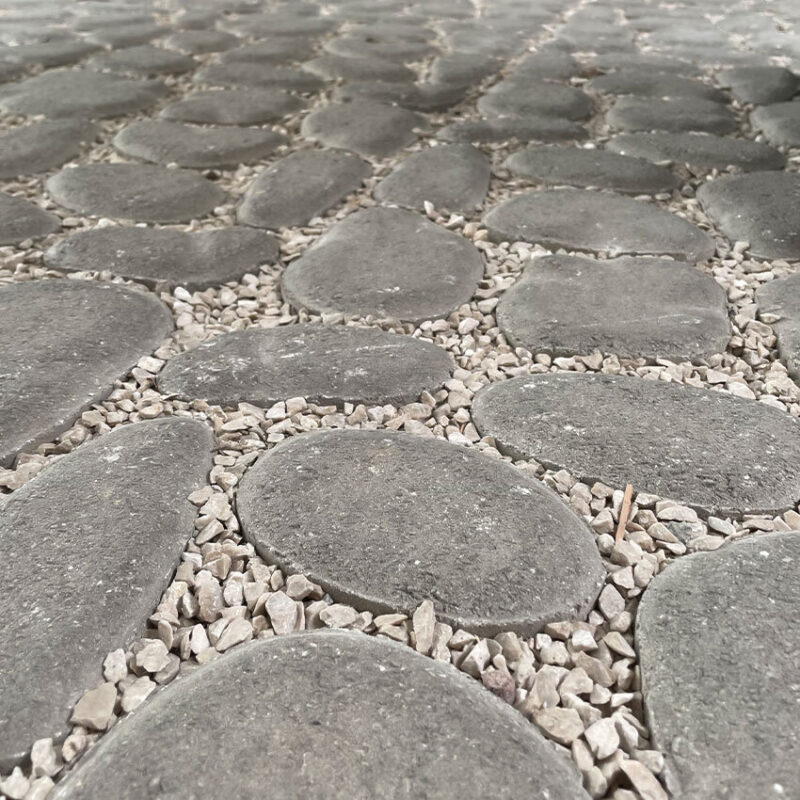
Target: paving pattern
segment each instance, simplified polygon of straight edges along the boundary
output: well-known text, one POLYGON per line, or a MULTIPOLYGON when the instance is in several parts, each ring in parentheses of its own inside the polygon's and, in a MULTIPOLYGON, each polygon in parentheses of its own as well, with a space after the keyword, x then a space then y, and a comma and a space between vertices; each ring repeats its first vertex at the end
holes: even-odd
POLYGON ((265 785, 292 797, 548 797, 560 800, 800 799, 797 588, 800 463, 800 14, 794 0, 678 0, 0 0, 0 542, 5 556, 0 638, 0 800, 95 797, 263 796, 265 785))

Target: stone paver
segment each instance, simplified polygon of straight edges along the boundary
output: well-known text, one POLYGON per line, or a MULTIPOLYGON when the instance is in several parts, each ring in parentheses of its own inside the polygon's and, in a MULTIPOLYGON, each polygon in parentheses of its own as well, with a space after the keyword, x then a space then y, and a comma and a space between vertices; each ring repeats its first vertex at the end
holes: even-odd
POLYGON ((700 797, 718 800, 796 796, 800 791, 797 764, 800 752, 796 715, 800 692, 797 682, 797 654, 800 649, 800 626, 796 612, 800 597, 800 532, 755 535, 714 552, 695 554, 669 567, 645 592, 637 619, 637 636, 646 708, 654 744, 665 752, 667 785, 677 800, 700 797))
POLYGON ((5 179, 28 174, 43 172, 58 166, 78 156, 87 144, 93 141, 98 132, 98 127, 86 121, 65 119, 63 120, 48 120, 12 128, 0 135, 0 178, 5 179))
POLYGON ((765 104, 778 103, 790 100, 800 88, 800 80, 797 75, 785 68, 770 66, 753 66, 751 67, 737 67, 721 71, 716 77, 719 84, 730 89, 731 93, 741 102, 760 105, 765 104))
POLYGON ((61 220, 55 215, 45 211, 35 204, 19 197, 13 196, 0 192, 0 245, 16 244, 31 238, 39 238, 59 230, 61 226, 61 220))
POLYGON ((392 82, 373 80, 349 81, 336 86, 331 99, 338 102, 349 102, 361 100, 368 100, 397 105, 409 110, 426 112, 445 111, 463 100, 466 93, 465 87, 448 84, 392 82))
POLYGON ((482 114, 503 116, 522 117, 529 115, 540 115, 579 121, 589 117, 593 108, 591 98, 578 89, 556 83, 519 81, 509 79, 495 85, 478 100, 477 107, 482 114))
POLYGON ((442 229, 416 213, 395 209, 374 208, 363 210, 351 215, 331 229, 297 260, 291 263, 284 274, 283 287, 285 295, 290 302, 319 313, 336 313, 393 318, 415 322, 442 316, 470 299, 483 273, 482 259, 473 245, 458 235, 442 229))
POLYGON ((703 98, 720 103, 726 103, 726 97, 720 90, 701 81, 670 74, 661 74, 637 70, 618 70, 590 80, 584 87, 588 92, 616 95, 629 95, 645 97, 694 98, 703 98))
POLYGON ((196 71, 193 77, 195 83, 213 86, 230 86, 235 88, 250 87, 277 88, 298 92, 315 92, 326 86, 322 78, 300 68, 284 67, 267 67, 262 64, 243 62, 232 62, 221 64, 213 64, 196 71))
POLYGON ((403 65, 396 62, 372 56, 361 58, 355 58, 327 53, 302 64, 304 69, 326 80, 332 80, 341 79, 346 81, 371 79, 383 81, 413 81, 415 77, 414 72, 403 65))
POLYGON ((173 34, 164 41, 164 46, 190 54, 200 54, 224 51, 237 45, 240 40, 236 36, 222 31, 210 30, 185 30, 173 34))
POLYGON ((523 118, 504 117, 488 119, 462 120, 444 126, 436 132, 438 137, 447 141, 458 142, 490 143, 515 139, 520 142, 537 141, 558 142, 588 139, 588 132, 581 124, 570 120, 540 116, 527 115, 523 118))
POLYGON ((258 125, 279 120, 304 108, 306 103, 300 98, 278 89, 239 88, 213 91, 200 91, 192 93, 179 100, 164 107, 158 116, 166 119, 205 124, 230 125, 258 125))
POLYGON ((3 376, 0 389, 0 465, 8 466, 16 452, 50 440, 69 426, 84 409, 103 398, 112 388, 114 380, 124 375, 142 356, 149 355, 172 330, 173 324, 168 309, 158 299, 122 287, 83 281, 48 280, 28 282, 0 288, 0 360, 3 376))
POLYGON ((769 322, 778 337, 778 347, 781 359, 786 365, 790 373, 795 379, 800 377, 800 276, 793 274, 764 284, 757 289, 756 296, 759 312, 763 316, 768 314, 778 318, 769 322))
POLYGON ((756 108, 750 116, 751 123, 755 129, 762 132, 767 141, 776 146, 800 147, 800 102, 785 102, 756 108))
POLYGON ((292 63, 302 61, 312 57, 316 52, 313 42, 303 38, 295 37, 274 37, 241 46, 227 52, 220 58, 220 62, 224 64, 239 62, 255 64, 270 65, 292 63))
POLYGON ((203 483, 211 466, 212 435, 208 427, 191 419, 167 418, 126 426, 85 445, 57 462, 6 500, 0 520, 0 541, 3 551, 3 585, 14 601, 5 607, 0 622, 4 669, 0 670, 0 769, 20 760, 37 738, 65 735, 71 708, 85 691, 99 685, 101 660, 114 648, 127 646, 140 632, 168 582, 186 541, 192 535, 195 510, 185 498, 203 483))
POLYGON ((460 800, 478 800, 490 785, 498 798, 511 798, 523 792, 556 800, 588 800, 576 770, 520 715, 447 665, 433 663, 394 643, 349 632, 331 631, 302 634, 250 643, 169 688, 112 731, 88 759, 53 795, 53 800, 78 800, 107 792, 122 800, 145 797, 154 781, 177 800, 190 800, 200 788, 211 796, 233 795, 244 800, 263 797, 265 784, 280 786, 286 800, 322 796, 334 800, 391 795, 401 785, 410 796, 460 800), (220 764, 242 764, 233 771, 218 768, 220 764), (236 720, 237 735, 231 737, 231 720, 236 720), (252 699, 257 698, 258 713, 252 713, 252 699), (298 752, 303 752, 303 769, 298 766, 298 752))
POLYGON ((601 588, 604 572, 589 530, 582 521, 541 484, 477 452, 444 442, 391 431, 322 431, 284 443, 259 460, 244 476, 237 503, 245 534, 265 558, 290 572, 309 574, 338 600, 379 613, 410 612, 424 599, 431 598, 439 616, 452 625, 483 633, 511 629, 530 634, 551 620, 585 616, 601 588))
POLYGON ((471 412, 481 434, 493 436, 503 450, 517 457, 533 458, 552 468, 564 468, 580 479, 620 487, 630 482, 639 491, 656 494, 720 516, 745 512, 774 513, 793 507, 800 496, 800 480, 793 465, 800 455, 800 424, 788 414, 760 403, 713 391, 622 376, 562 373, 518 377, 483 389, 475 397, 471 412))
POLYGON ((3 58, 13 64, 28 66, 36 65, 48 68, 75 64, 87 56, 100 50, 102 46, 86 41, 58 40, 39 43, 25 44, 3 50, 3 58))
POLYGON ((146 44, 139 46, 120 49, 92 57, 87 62, 87 66, 94 69, 141 76, 176 75, 190 72, 198 66, 198 62, 189 56, 170 50, 146 44))
POLYGON ((439 347, 413 338, 369 328, 302 324, 267 330, 251 329, 214 338, 172 359, 159 376, 158 383, 163 392, 189 398, 201 398, 215 405, 234 407, 242 401, 268 407, 285 399, 300 397, 319 405, 337 404, 400 405, 416 401, 423 390, 436 391, 449 379, 453 364, 451 356, 439 347))
POLYGON ((724 105, 707 99, 690 97, 658 98, 623 96, 616 100, 607 113, 607 121, 612 128, 624 131, 645 131, 658 130, 676 132, 704 132, 718 134, 733 133, 737 127, 736 117, 724 105))

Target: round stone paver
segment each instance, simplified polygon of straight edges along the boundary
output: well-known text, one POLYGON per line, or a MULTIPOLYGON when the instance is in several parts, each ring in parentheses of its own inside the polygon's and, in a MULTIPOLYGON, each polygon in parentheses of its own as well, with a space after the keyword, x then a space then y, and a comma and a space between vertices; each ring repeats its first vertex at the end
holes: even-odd
POLYGON ((162 109, 159 116, 165 119, 204 124, 231 125, 259 125, 270 122, 276 121, 305 107, 305 102, 300 98, 278 89, 234 88, 224 90, 194 92, 162 109))
POLYGON ((245 534, 264 558, 289 572, 308 574, 336 599, 376 613, 411 612, 423 600, 432 599, 439 619, 472 632, 491 635, 508 628, 529 636, 550 621, 584 617, 592 607, 606 575, 586 524, 543 485, 510 465, 489 458, 478 452, 443 441, 394 431, 314 431, 281 444, 259 460, 243 477, 236 503, 245 534))
POLYGON ((271 65, 302 61, 312 57, 315 53, 313 40, 297 37, 283 37, 280 36, 257 41, 228 51, 220 58, 220 63, 227 64, 236 62, 265 65, 271 65))
POLYGON ((35 740, 52 736, 58 741, 67 733, 71 708, 84 692, 98 686, 103 658, 113 649, 128 646, 143 630, 171 576, 187 540, 193 535, 196 511, 186 497, 204 483, 211 465, 212 434, 205 424, 185 418, 164 418, 120 427, 65 456, 11 495, 0 514, 0 545, 3 551, 2 577, 4 590, 14 601, 6 605, 0 623, 3 663, 0 675, 0 766, 4 771, 24 757, 35 740))
POLYGON ((800 729, 797 716, 800 692, 797 679, 800 632, 797 609, 800 604, 800 532, 755 534, 710 553, 700 553, 681 559, 661 573, 644 593, 637 617, 637 642, 642 673, 644 702, 653 743, 666 754, 666 783, 676 800, 695 798, 727 800, 800 796, 800 729))
POLYGON ((750 120, 753 127, 757 130, 762 132, 767 141, 776 146, 800 147, 800 102, 784 102, 757 108, 751 113, 750 120))
POLYGON ((147 44, 139 46, 123 48, 95 56, 87 61, 87 67, 94 69, 136 75, 144 77, 161 75, 165 74, 176 75, 192 71, 199 65, 197 61, 189 56, 169 50, 147 44))
POLYGON ((158 166, 123 163, 96 163, 63 170, 46 181, 46 189, 55 201, 65 207, 85 215, 122 218, 145 222, 186 222, 209 213, 226 199, 226 193, 212 182, 188 170, 170 169, 158 166))
POLYGON ((522 794, 558 800, 588 800, 577 771, 523 716, 448 665, 434 662, 399 644, 346 631, 317 631, 248 643, 167 688, 114 728, 54 792, 51 800, 87 800, 106 794, 121 800, 141 800, 155 783, 173 800, 190 800, 202 793, 210 797, 234 796, 240 800, 262 800, 266 786, 279 786, 284 800, 348 800, 396 796, 399 786, 406 796, 442 800, 480 800, 489 790, 494 797, 508 799, 522 794), (225 764, 239 764, 235 770, 221 769, 225 764))
POLYGON ((297 307, 305 307, 317 313, 340 313, 417 322, 444 316, 471 298, 483 273, 483 264, 479 252, 468 240, 442 228, 415 213, 397 209, 373 208, 355 212, 334 226, 297 260, 291 262, 283 277, 284 296, 297 307))
POLYGON ((790 100, 800 89, 800 78, 788 69, 774 66, 744 66, 723 70, 715 76, 720 85, 729 88, 732 94, 742 103, 759 104, 777 103, 790 100))
POLYGON ((781 359, 786 365, 790 375, 796 379, 800 376, 800 275, 793 274, 761 285, 756 291, 756 300, 759 310, 759 314, 763 317, 768 314, 778 318, 769 322, 778 338, 778 347, 781 359))
POLYGON ((500 116, 523 117, 530 115, 540 115, 577 121, 586 119, 591 115, 593 106, 591 98, 580 90, 557 83, 507 79, 495 85, 478 100, 477 105, 478 112, 487 116, 500 116))
POLYGON ((616 100, 607 113, 607 122, 612 128, 625 131, 648 131, 657 130, 675 132, 704 132, 718 134, 725 134, 735 132, 738 126, 735 116, 725 105, 706 99, 690 97, 658 98, 624 96, 616 100))
POLYGON ((304 63, 303 68, 312 73, 317 75, 326 80, 366 80, 371 79, 390 82, 395 81, 406 82, 414 80, 416 76, 412 70, 397 62, 371 56, 362 58, 348 57, 327 53, 304 63))
POLYGON ((615 71, 589 80, 584 87, 586 91, 599 94, 630 95, 646 97, 693 98, 702 98, 720 103, 726 103, 726 97, 720 90, 701 81, 666 73, 659 73, 635 69, 615 71))
POLYGON ((437 137, 446 141, 488 143, 503 142, 512 138, 520 142, 537 141, 579 141, 587 138, 588 134, 587 129, 578 123, 564 119, 530 115, 523 118, 506 117, 489 119, 474 119, 460 120, 444 126, 437 131, 437 137))
POLYGON ((646 202, 605 192, 571 189, 556 189, 530 192, 509 199, 490 210, 483 219, 493 241, 526 241, 552 248, 601 252, 611 255, 668 255, 678 259, 695 262, 710 258, 715 252, 714 242, 708 235, 685 220, 646 202))
POLYGON ((192 78, 195 83, 216 86, 230 86, 235 88, 250 87, 278 88, 298 92, 316 92, 325 87, 325 82, 318 76, 298 68, 266 66, 262 64, 243 62, 232 62, 221 64, 212 64, 197 71, 192 78))
POLYGON ((202 54, 223 51, 235 46, 240 42, 239 38, 231 34, 215 30, 185 30, 171 35, 165 40, 164 45, 169 48, 192 54, 202 54))
POLYGON ((548 256, 530 262, 519 281, 502 296, 496 311, 497 324, 513 345, 524 347, 532 352, 563 356, 595 352, 612 353, 624 358, 668 359, 674 361, 696 361, 724 351, 731 335, 724 290, 711 278, 688 264, 661 259, 624 257, 600 262, 582 257, 548 256))
POLYGON ((80 120, 47 120, 24 126, 10 128, 0 136, 0 178, 4 179, 47 171, 64 163, 79 155, 86 144, 90 143, 98 133, 98 128, 93 124, 80 120))
POLYGON ((16 244, 30 238, 38 238, 60 230, 62 221, 55 215, 45 211, 35 204, 21 198, 0 192, 0 245, 16 244))
POLYGON ((473 401, 472 416, 481 434, 494 437, 502 451, 518 458, 533 458, 550 468, 565 468, 578 479, 620 487, 630 482, 637 491, 656 494, 720 516, 748 513, 779 513, 793 507, 800 497, 800 478, 795 467, 800 456, 800 424, 787 413, 721 392, 631 377, 596 374, 557 373, 519 377, 481 389, 473 401))

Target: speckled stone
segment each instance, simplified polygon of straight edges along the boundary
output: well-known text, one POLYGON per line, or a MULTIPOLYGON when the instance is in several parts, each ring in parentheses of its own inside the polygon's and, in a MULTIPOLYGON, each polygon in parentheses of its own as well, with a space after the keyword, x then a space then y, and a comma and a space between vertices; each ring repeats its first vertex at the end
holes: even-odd
POLYGON ((205 124, 228 125, 258 125, 279 120, 304 108, 306 104, 301 98, 278 89, 230 88, 226 90, 194 92, 164 107, 158 115, 164 119, 205 124))
POLYGON ((22 198, 0 192, 0 245, 16 244, 25 240, 39 238, 61 229, 61 220, 55 215, 45 211, 37 205, 22 198))
POLYGON ((23 126, 9 128, 0 135, 0 178, 9 178, 46 171, 74 158, 80 154, 85 145, 93 141, 99 130, 95 125, 85 121, 64 119, 65 120, 47 120, 23 126))

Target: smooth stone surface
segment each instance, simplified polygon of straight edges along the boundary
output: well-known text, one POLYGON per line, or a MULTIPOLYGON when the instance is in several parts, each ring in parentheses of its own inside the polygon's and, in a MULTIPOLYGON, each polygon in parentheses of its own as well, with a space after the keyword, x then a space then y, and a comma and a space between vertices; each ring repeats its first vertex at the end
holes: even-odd
POLYGON ((37 205, 22 198, 0 192, 0 245, 16 244, 30 238, 38 238, 60 230, 62 221, 55 215, 45 211, 37 205))
POLYGON ((760 315, 770 314, 780 317, 775 321, 771 321, 770 324, 777 336, 779 353, 791 376, 797 379, 800 375, 800 276, 793 274, 762 284, 756 291, 756 300, 760 315))
POLYGON ((63 170, 46 181, 46 189, 55 201, 68 208, 83 214, 128 219, 144 222, 186 222, 209 213, 226 199, 225 192, 215 184, 192 172, 148 165, 120 163, 99 163, 63 170))
POLYGON ((637 618, 637 642, 642 672, 644 701, 653 742, 666 756, 666 784, 676 799, 741 800, 772 797, 793 797, 800 794, 800 777, 797 766, 800 755, 800 732, 797 719, 800 690, 797 679, 800 626, 797 610, 800 600, 800 533, 796 532, 757 534, 725 546, 713 553, 700 553, 683 558, 659 574, 643 595, 637 618))
POLYGON ((744 513, 779 513, 794 506, 800 496, 800 478, 795 467, 800 453, 800 424, 788 414, 754 401, 714 391, 632 377, 597 374, 559 373, 518 377, 480 390, 473 401, 472 416, 481 434, 495 437, 502 451, 519 458, 533 458, 551 469, 565 468, 578 479, 591 483, 598 481, 617 488, 633 483, 635 490, 655 494, 719 516, 739 516, 744 513))
POLYGON ((247 228, 233 227, 189 233, 173 230, 136 227, 110 226, 76 233, 60 240, 45 252, 45 263, 53 268, 71 271, 104 270, 154 286, 164 283, 170 286, 181 286, 194 291, 238 280, 248 272, 256 273, 258 265, 275 262, 279 254, 278 244, 274 238, 265 233, 247 228))
POLYGON ((147 43, 156 38, 169 34, 171 29, 148 22, 138 24, 127 21, 96 28, 89 35, 86 40, 114 48, 126 48, 147 43))
POLYGON ((262 64, 233 62, 222 64, 213 64, 197 71, 192 78, 195 83, 215 86, 230 86, 234 87, 249 86, 268 88, 277 88, 299 92, 315 92, 325 87, 325 82, 318 76, 298 68, 267 67, 262 64))
POLYGON ((474 53, 462 52, 452 52, 437 57, 430 63, 428 77, 431 82, 451 83, 456 85, 467 86, 478 83, 501 68, 503 64, 501 59, 487 55, 481 56, 474 53))
POLYGON ((235 46, 240 42, 239 38, 231 34, 215 30, 187 30, 173 34, 165 40, 164 46, 173 49, 192 54, 199 54, 223 51, 235 46))
POLYGON ((714 280, 687 264, 661 259, 624 257, 612 260, 598 261, 580 257, 550 256, 536 259, 529 264, 516 284, 504 293, 496 310, 497 324, 514 346, 522 346, 534 353, 568 356, 595 352, 612 353, 624 358, 668 359, 677 362, 703 359, 714 353, 724 352, 731 335, 725 292, 714 280))
POLYGON ((331 103, 316 110, 304 118, 301 127, 301 135, 331 147, 351 150, 362 155, 384 158, 413 143, 417 137, 413 129, 426 125, 425 119, 420 115, 398 107, 365 100, 359 100, 346 103, 331 103))
POLYGON ((274 64, 295 62, 304 60, 312 56, 315 52, 313 41, 307 39, 286 37, 280 37, 255 41, 254 43, 242 46, 226 52, 220 59, 221 63, 244 62, 255 64, 274 64))
POLYGON ((185 498, 204 483, 211 463, 212 434, 206 425, 189 419, 169 418, 126 425, 85 444, 53 464, 7 499, 0 517, 0 543, 4 554, 2 571, 4 588, 14 600, 4 611, 0 625, 4 667, 0 672, 0 766, 18 762, 37 738, 65 736, 71 709, 84 692, 100 684, 102 660, 112 650, 129 645, 144 628, 169 581, 185 544, 194 532, 195 509, 185 498))
POLYGON ((800 79, 791 71, 782 67, 764 66, 753 66, 749 67, 736 67, 722 71, 715 76, 720 85, 729 89, 734 96, 743 103, 760 104, 777 103, 790 100, 800 88, 800 79))
POLYGON ((696 195, 705 211, 731 241, 749 241, 749 252, 756 257, 770 259, 777 258, 800 259, 800 175, 795 173, 755 172, 744 175, 723 176, 702 185, 696 195))
POLYGON ((566 119, 527 116, 523 118, 513 118, 507 117, 484 120, 480 119, 461 120, 444 126, 438 130, 437 137, 447 141, 458 142, 493 143, 515 139, 521 142, 536 141, 563 141, 582 140, 588 137, 588 131, 580 124, 566 119))
POLYGON ((265 560, 287 571, 305 573, 338 600, 376 613, 411 612, 424 599, 432 599, 438 617, 453 626, 489 636, 508 628, 529 636, 552 620, 585 617, 595 601, 604 580, 604 571, 592 537, 584 522, 541 483, 528 477, 515 468, 440 439, 429 439, 392 431, 320 431, 280 444, 246 472, 236 501, 245 534, 265 560))
POLYGON ((375 30, 361 31, 357 29, 349 32, 340 34, 326 41, 322 48, 329 53, 344 57, 365 58, 375 57, 385 60, 400 62, 413 62, 423 60, 437 52, 437 47, 423 40, 416 40, 394 35, 388 32, 385 36, 375 30))
POLYGON ((201 91, 192 93, 175 102, 164 107, 159 114, 161 118, 193 123, 227 125, 258 125, 279 120, 304 108, 306 104, 302 99, 278 89, 232 88, 220 91, 201 91))
POLYGON ((21 45, 3 50, 2 57, 4 61, 25 66, 38 65, 46 68, 71 65, 78 62, 88 55, 96 52, 100 49, 100 45, 82 41, 74 41, 70 40, 58 41, 51 40, 44 42, 21 45))
POLYGON ((238 221, 248 225, 273 229, 302 225, 336 205, 352 192, 356 191, 371 173, 370 165, 354 154, 342 152, 306 149, 295 152, 276 162, 259 175, 247 191, 237 213, 238 221))
POLYGON ((493 241, 527 241, 551 248, 562 247, 569 250, 603 252, 612 255, 665 255, 692 262, 705 260, 713 255, 715 248, 713 240, 706 234, 686 221, 649 203, 609 193, 570 189, 556 189, 529 192, 500 203, 484 216, 484 222, 493 241))
POLYGON ((628 194, 654 194, 674 190, 679 184, 678 179, 668 170, 640 159, 627 157, 601 150, 572 147, 545 146, 530 148, 513 154, 505 160, 504 165, 515 176, 529 179, 541 184, 605 188, 628 194))
POLYGON ((165 74, 179 75, 189 72, 198 67, 198 62, 189 56, 178 53, 174 51, 148 45, 137 46, 115 50, 93 57, 87 62, 87 66, 94 69, 144 76, 153 76, 165 74))
POLYGON ((800 147, 800 102, 784 102, 755 109, 750 116, 751 123, 755 129, 761 131, 770 143, 777 146, 800 147))
POLYGON ((732 133, 738 128, 735 117, 726 106, 701 98, 688 97, 672 98, 655 98, 624 96, 615 101, 606 115, 608 124, 613 128, 626 131, 641 131, 660 130, 674 132, 686 132, 690 131, 720 134, 732 133))
POLYGON ((0 178, 4 179, 46 171, 74 158, 80 154, 84 146, 92 141, 98 133, 98 127, 83 120, 47 120, 23 126, 10 128, 0 135, 0 178))
POLYGON ((297 307, 305 307, 317 313, 340 313, 417 322, 444 316, 471 298, 483 273, 483 264, 479 253, 469 241, 436 225, 416 213, 397 209, 371 208, 351 214, 332 228, 298 259, 290 263, 283 277, 284 296, 297 307))
POLYGON ((591 98, 583 92, 575 88, 555 83, 507 79, 489 89, 477 102, 477 108, 480 113, 489 116, 495 115, 502 116, 523 117, 529 115, 538 115, 580 121, 591 116, 593 105, 591 98))
POLYGON ((702 98, 725 104, 727 98, 720 90, 701 81, 666 73, 662 74, 635 69, 617 71, 589 80, 585 85, 585 90, 594 93, 620 95, 633 95, 647 97, 660 97, 681 98, 685 97, 702 98))
POLYGON ((491 163, 481 151, 468 144, 454 144, 432 147, 413 154, 404 161, 376 186, 373 194, 378 201, 422 209, 426 201, 431 202, 435 208, 456 211, 470 211, 482 204, 488 191, 491 174, 491 163))
POLYGON ((234 407, 242 401, 268 407, 288 398, 300 397, 319 405, 337 404, 402 405, 418 400, 422 390, 437 391, 449 378, 454 363, 446 351, 432 344, 409 337, 369 328, 321 325, 308 323, 264 330, 253 328, 216 337, 170 360, 157 379, 162 392, 188 398, 201 398, 215 405, 234 407))
POLYGON ((327 80, 343 79, 347 81, 352 80, 367 80, 371 79, 390 82, 395 81, 407 82, 415 80, 415 73, 408 68, 395 62, 375 57, 355 58, 332 54, 328 53, 304 63, 303 68, 327 80))
POLYGON ((463 100, 466 93, 465 88, 449 84, 415 83, 374 81, 357 81, 340 84, 333 90, 332 99, 338 102, 348 102, 362 100, 369 100, 385 103, 395 104, 411 110, 426 111, 445 111, 463 100))
POLYGON ((265 785, 280 786, 284 800, 307 800, 324 796, 330 800, 392 796, 401 785, 409 797, 443 800, 479 800, 490 786, 498 799, 516 797, 521 792, 557 800, 588 800, 576 769, 524 717, 452 667, 421 657, 403 645, 346 631, 317 631, 248 643, 171 686, 117 726, 53 794, 52 800, 87 800, 107 793, 120 800, 141 800, 155 781, 172 800, 191 800, 200 792, 210 797, 234 796, 240 800, 263 800, 265 785), (221 770, 219 764, 242 763, 235 771, 221 770), (302 751, 304 768, 299 768, 297 758, 302 751))

